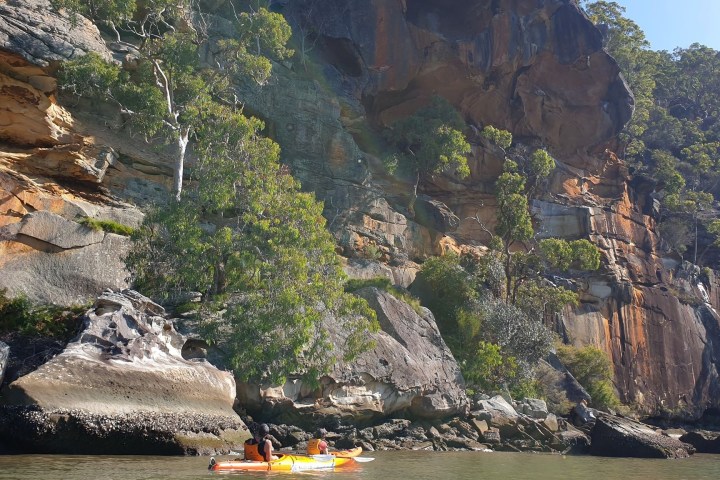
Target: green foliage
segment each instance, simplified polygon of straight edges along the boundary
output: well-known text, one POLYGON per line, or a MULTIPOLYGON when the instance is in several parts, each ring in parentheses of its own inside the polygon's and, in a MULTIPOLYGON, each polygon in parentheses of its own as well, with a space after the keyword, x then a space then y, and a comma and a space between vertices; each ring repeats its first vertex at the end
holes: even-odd
POLYGON ((597 247, 587 240, 583 239, 568 242, 565 240, 554 238, 540 240, 538 245, 543 258, 551 267, 556 268, 562 271, 566 271, 572 267, 575 267, 580 270, 597 270, 600 265, 600 252, 597 247))
POLYGON ((471 148, 463 133, 464 123, 457 111, 446 101, 439 97, 434 97, 429 105, 417 111, 414 115, 396 122, 387 130, 386 135, 389 142, 401 151, 397 156, 400 163, 408 163, 420 175, 431 175, 452 170, 461 178, 467 177, 470 173, 466 155, 470 153, 471 148))
POLYGON ((588 392, 592 398, 592 405, 600 409, 616 408, 621 404, 612 386, 612 372, 610 360, 602 350, 592 346, 578 348, 567 345, 560 345, 557 350, 558 357, 578 381, 588 392))
POLYGON ((572 252, 573 262, 579 270, 591 271, 596 270, 600 267, 601 254, 598 248, 589 241, 585 239, 581 239, 570 242, 572 252))
POLYGON ((537 316, 528 316, 522 309, 499 300, 486 292, 488 277, 496 275, 493 261, 486 257, 475 259, 447 255, 426 260, 415 282, 424 286, 423 302, 435 315, 442 334, 461 366, 466 381, 487 390, 498 389, 506 385, 516 385, 531 377, 532 365, 550 349, 553 338, 537 316))
POLYGON ((196 186, 188 189, 181 199, 150 212, 134 237, 135 243, 127 261, 139 287, 158 298, 191 292, 202 292, 202 300, 198 313, 208 339, 225 351, 241 380, 280 382, 289 374, 321 375, 341 355, 347 360, 369 346, 366 332, 377 328, 373 312, 364 301, 343 291, 344 277, 331 235, 326 231, 321 205, 309 194, 300 192, 298 183, 280 166, 278 145, 259 136, 262 122, 235 114, 221 120, 215 117, 202 128, 197 151, 199 161, 194 173, 196 186), (329 343, 321 320, 332 314, 347 337, 344 348, 337 349, 329 343))
POLYGON ((88 217, 84 217, 77 222, 97 231, 103 231, 125 236, 129 236, 134 233, 135 229, 129 226, 110 220, 105 220, 88 217))
POLYGON ((474 355, 470 356, 470 360, 464 365, 463 372, 466 380, 469 384, 476 385, 485 390, 493 390, 513 380, 517 374, 517 360, 511 356, 504 356, 499 345, 483 341, 479 341, 474 355))
POLYGON ((486 125, 481 132, 481 135, 493 143, 506 150, 511 146, 512 142, 512 135, 509 131, 498 129, 491 125, 486 125))
POLYGON ((80 14, 96 21, 105 21, 117 23, 130 21, 137 7, 135 0, 51 0, 51 5, 56 9, 65 9, 70 12, 74 19, 74 15, 80 14))
POLYGON ((683 191, 686 185, 685 178, 677 171, 678 160, 669 152, 662 150, 653 150, 651 154, 655 167, 655 177, 664 184, 664 190, 669 194, 678 194, 683 191))
POLYGON ((532 153, 530 162, 531 172, 532 175, 537 178, 547 178, 555 167, 555 161, 545 149, 538 149, 532 153))
POLYGON ((714 243, 716 246, 720 246, 720 219, 715 219, 708 224, 707 231, 715 237, 714 243))
POLYGON ((502 174, 497 183, 498 184, 497 199, 499 212, 495 229, 498 236, 503 239, 506 249, 515 242, 523 242, 528 241, 534 236, 534 231, 528 207, 528 199, 524 194, 515 192, 507 193, 503 188, 505 183, 511 183, 516 180, 522 178, 517 174, 506 173, 502 174))
POLYGON ((653 176, 658 181, 657 189, 662 208, 659 229, 666 244, 678 252, 693 251, 694 261, 698 261, 698 229, 698 225, 712 221, 718 214, 706 208, 712 203, 697 195, 704 193, 717 196, 717 185, 720 180, 720 77, 716 74, 720 69, 720 55, 716 50, 696 43, 687 48, 678 48, 671 52, 652 52, 642 31, 636 23, 624 16, 625 9, 616 2, 600 1, 583 1, 584 8, 594 23, 606 25, 607 33, 607 50, 617 61, 635 96, 635 114, 620 136, 621 143, 620 156, 625 156, 639 172, 653 176))
POLYGON ((110 97, 118 84, 121 71, 120 67, 112 63, 107 62, 98 54, 93 51, 84 56, 64 64, 59 74, 58 79, 60 85, 65 91, 69 91, 76 95, 84 94, 89 96, 110 97))
POLYGON ((261 85, 265 84, 270 77, 272 66, 270 59, 282 60, 293 55, 293 51, 285 46, 293 33, 282 15, 261 8, 240 13, 236 26, 237 34, 235 38, 221 40, 218 44, 220 50, 219 55, 226 63, 236 76, 242 79, 250 79, 261 85))
POLYGON ((425 284, 432 294, 424 296, 423 302, 433 313, 442 332, 453 332, 455 329, 457 309, 469 304, 478 297, 477 291, 473 288, 474 286, 469 274, 461 267, 459 257, 452 254, 436 257, 432 257, 424 262, 418 276, 421 283, 425 284))
POLYGON ((14 298, 7 298, 7 289, 0 289, 0 333, 19 332, 24 335, 50 337, 66 341, 72 337, 80 325, 80 316, 88 306, 82 306, 64 307, 52 305, 35 305, 22 295, 14 298))
POLYGON ((175 152, 173 188, 178 200, 182 191, 185 157, 188 143, 196 138, 211 117, 228 117, 238 104, 230 85, 230 77, 235 75, 261 84, 267 82, 271 69, 270 57, 281 59, 293 54, 285 45, 292 32, 282 16, 262 8, 253 8, 235 15, 236 36, 232 38, 219 39, 214 61, 219 68, 210 70, 201 61, 200 45, 207 39, 201 36, 204 28, 185 28, 181 23, 193 22, 193 18, 202 19, 203 14, 196 3, 188 1, 153 0, 137 5, 132 1, 114 0, 90 2, 79 2, 75 0, 55 0, 54 6, 68 9, 73 15, 81 14, 108 25, 117 35, 117 41, 133 49, 137 56, 136 67, 125 71, 93 54, 65 63, 60 76, 60 91, 97 97, 117 104, 130 130, 149 138, 158 137, 175 152))

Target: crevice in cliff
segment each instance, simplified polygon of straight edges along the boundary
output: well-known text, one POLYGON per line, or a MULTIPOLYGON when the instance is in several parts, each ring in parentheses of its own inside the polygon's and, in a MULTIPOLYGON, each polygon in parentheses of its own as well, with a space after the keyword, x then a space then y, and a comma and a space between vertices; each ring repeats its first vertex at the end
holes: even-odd
POLYGON ((623 367, 627 367, 625 352, 626 346, 626 339, 625 322, 623 314, 623 301, 619 299, 616 300, 617 316, 618 327, 620 338, 619 337, 620 346, 619 344, 620 363, 623 367))
POLYGON ((100 240, 81 245, 74 246, 65 248, 57 246, 50 242, 34 237, 20 233, 18 233, 11 240, 29 247, 35 250, 47 253, 53 253, 51 254, 83 249, 96 244, 100 244, 104 242, 105 235, 104 234, 100 240))
POLYGON ((346 38, 337 38, 321 35, 317 44, 319 49, 320 54, 324 61, 333 66, 343 74, 352 77, 359 77, 363 75, 363 61, 360 54, 351 40, 346 38))

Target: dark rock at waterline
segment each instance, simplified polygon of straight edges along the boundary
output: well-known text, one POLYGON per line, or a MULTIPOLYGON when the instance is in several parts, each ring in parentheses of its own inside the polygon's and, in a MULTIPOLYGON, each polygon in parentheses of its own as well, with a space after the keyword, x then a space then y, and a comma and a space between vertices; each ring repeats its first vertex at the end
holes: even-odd
POLYGON ((695 431, 684 434, 678 439, 683 442, 691 445, 696 449, 698 453, 705 453, 720 454, 720 432, 698 431, 695 431))
POLYGON ((12 438, 12 448, 17 452, 79 454, 107 454, 124 455, 128 454, 159 455, 204 455, 230 451, 237 448, 247 435, 241 435, 244 425, 239 419, 233 421, 232 417, 197 414, 178 415, 174 413, 146 412, 99 414, 76 409, 45 410, 37 406, 0 406, 0 430, 7 439, 12 438))
POLYGON ((592 455, 615 457, 655 458, 686 458, 695 452, 695 448, 691 445, 670 437, 659 434, 650 427, 641 423, 621 417, 606 415, 599 415, 591 432, 591 444, 590 451, 592 455))

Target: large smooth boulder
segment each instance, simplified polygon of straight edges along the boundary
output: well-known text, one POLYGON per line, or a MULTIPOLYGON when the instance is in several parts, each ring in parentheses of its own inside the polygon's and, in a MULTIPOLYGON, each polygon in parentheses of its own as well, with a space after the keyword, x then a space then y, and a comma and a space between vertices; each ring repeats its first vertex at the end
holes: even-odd
POLYGON ((249 435, 244 424, 232 409, 235 397, 235 383, 231 373, 219 370, 204 360, 185 360, 180 353, 186 339, 175 331, 173 321, 165 317, 163 308, 138 293, 126 290, 120 293, 105 292, 85 315, 83 331, 61 353, 31 373, 17 379, 2 391, 0 409, 0 441, 22 451, 75 454, 170 454, 227 452, 238 449, 249 435))
POLYGON ((694 447, 681 441, 658 433, 648 426, 630 419, 607 415, 599 415, 591 432, 591 446, 590 451, 592 455, 616 457, 657 458, 687 458, 696 451, 694 447))
MULTIPOLYGON (((238 400, 251 412, 257 412, 279 423, 311 424, 320 419, 348 418, 355 423, 402 416, 426 419, 437 419, 466 411, 468 403, 459 367, 440 334, 432 314, 426 310, 420 315, 413 308, 386 292, 373 288, 365 288, 358 292, 376 312, 382 331, 371 335, 376 344, 375 348, 362 354, 353 363, 337 364, 329 374, 321 378, 319 389, 306 385, 299 379, 291 380, 280 386, 270 387, 242 384, 238 384, 238 400)), ((333 323, 330 318, 326 323, 337 343, 342 344, 342 332, 333 331, 333 323)))

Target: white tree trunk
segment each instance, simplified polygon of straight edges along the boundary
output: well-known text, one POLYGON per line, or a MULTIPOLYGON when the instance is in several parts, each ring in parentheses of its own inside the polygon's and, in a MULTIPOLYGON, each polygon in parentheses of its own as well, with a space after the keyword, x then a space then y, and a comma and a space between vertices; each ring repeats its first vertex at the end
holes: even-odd
POLYGON ((181 197, 184 166, 184 162, 188 143, 189 133, 189 129, 187 128, 178 132, 177 143, 177 152, 175 160, 173 180, 173 191, 176 201, 179 201, 181 197))

